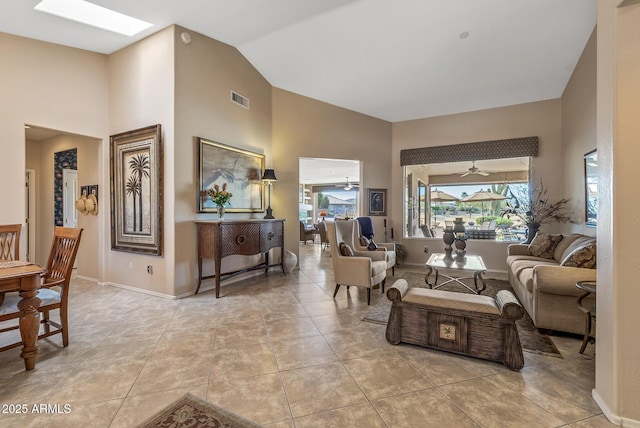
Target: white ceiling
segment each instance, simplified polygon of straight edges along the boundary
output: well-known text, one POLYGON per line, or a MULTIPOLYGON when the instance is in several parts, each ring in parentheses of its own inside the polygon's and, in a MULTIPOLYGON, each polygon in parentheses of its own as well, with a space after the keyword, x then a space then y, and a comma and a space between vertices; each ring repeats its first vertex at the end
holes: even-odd
POLYGON ((174 23, 234 46, 258 69, 273 86, 392 122, 530 102, 560 97, 596 22, 596 0, 215 0, 93 0, 98 4, 152 23, 154 27, 133 39, 32 10, 39 0, 3 0, 0 4, 0 31, 103 53, 113 52, 174 23), (467 39, 459 36, 468 31, 467 39))

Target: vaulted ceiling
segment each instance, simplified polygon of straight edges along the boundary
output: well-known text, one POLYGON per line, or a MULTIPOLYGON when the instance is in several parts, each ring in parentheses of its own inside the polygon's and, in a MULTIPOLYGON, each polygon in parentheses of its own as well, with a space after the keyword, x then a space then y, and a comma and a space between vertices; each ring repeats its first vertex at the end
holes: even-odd
POLYGON ((127 37, 33 10, 39 0, 3 0, 0 4, 0 31, 107 54, 122 48, 171 24, 176 24, 234 46, 258 69, 273 86, 392 122, 523 103, 560 97, 595 25, 597 0, 198 0, 92 0, 98 4, 152 23, 152 28, 134 37, 127 37))

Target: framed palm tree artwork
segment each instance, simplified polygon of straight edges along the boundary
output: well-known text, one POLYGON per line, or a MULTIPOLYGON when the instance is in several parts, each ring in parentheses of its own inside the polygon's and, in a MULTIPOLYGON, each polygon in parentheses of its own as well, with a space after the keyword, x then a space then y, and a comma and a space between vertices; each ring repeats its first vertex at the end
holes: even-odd
POLYGON ((110 136, 110 175, 111 197, 111 248, 115 250, 158 255, 162 255, 162 195, 162 165, 161 124, 151 126, 110 136))

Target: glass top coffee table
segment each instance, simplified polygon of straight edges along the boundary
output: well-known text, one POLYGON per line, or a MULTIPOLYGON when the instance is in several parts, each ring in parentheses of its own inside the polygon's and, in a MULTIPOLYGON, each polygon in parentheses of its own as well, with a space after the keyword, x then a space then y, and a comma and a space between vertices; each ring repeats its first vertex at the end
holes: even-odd
POLYGON ((450 283, 454 283, 460 285, 474 294, 479 294, 486 289, 486 284, 481 275, 487 271, 481 255, 466 255, 462 257, 448 256, 444 253, 433 253, 426 263, 427 272, 425 276, 425 282, 431 289, 438 289, 450 283), (438 269, 444 269, 460 271, 461 276, 452 276, 440 273, 438 269), (465 279, 473 279, 474 283, 475 289, 462 282, 465 279), (432 284, 428 278, 435 271, 435 280, 432 284), (439 275, 447 279, 447 280, 438 284, 439 275), (477 286, 480 281, 481 287, 477 286), (474 276, 464 276, 472 274, 474 276))

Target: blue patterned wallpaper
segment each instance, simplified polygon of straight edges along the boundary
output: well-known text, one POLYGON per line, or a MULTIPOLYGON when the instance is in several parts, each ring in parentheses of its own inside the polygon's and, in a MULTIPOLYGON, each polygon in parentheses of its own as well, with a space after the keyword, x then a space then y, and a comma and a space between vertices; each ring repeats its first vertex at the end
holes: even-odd
POLYGON ((63 169, 68 169, 77 170, 77 149, 72 149, 61 152, 56 152, 54 155, 54 224, 57 226, 64 226, 63 213, 63 169))

